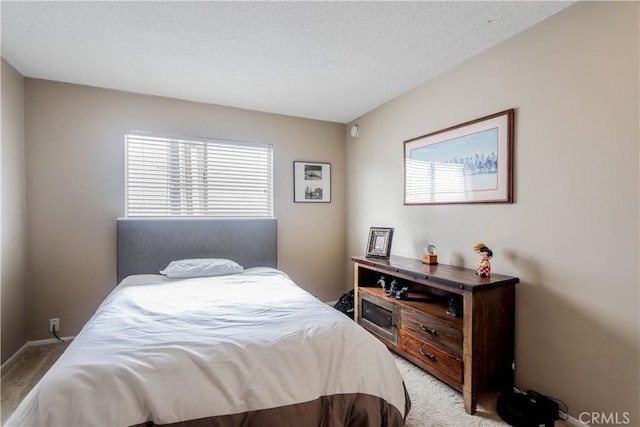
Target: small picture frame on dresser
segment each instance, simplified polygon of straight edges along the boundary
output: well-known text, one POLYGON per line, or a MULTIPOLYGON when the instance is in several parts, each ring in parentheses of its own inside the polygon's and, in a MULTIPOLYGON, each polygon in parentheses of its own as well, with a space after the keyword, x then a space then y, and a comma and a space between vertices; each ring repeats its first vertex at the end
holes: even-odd
POLYGON ((374 258, 389 259, 394 228, 385 227, 371 227, 367 244, 366 257, 374 258))

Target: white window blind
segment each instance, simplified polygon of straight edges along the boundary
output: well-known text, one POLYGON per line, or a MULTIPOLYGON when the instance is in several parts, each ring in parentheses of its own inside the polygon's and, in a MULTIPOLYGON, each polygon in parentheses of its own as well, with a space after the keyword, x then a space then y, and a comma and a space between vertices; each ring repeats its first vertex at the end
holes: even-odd
POLYGON ((126 135, 126 216, 205 216, 228 217, 272 217, 272 146, 267 144, 197 138, 185 138, 128 131, 126 135))

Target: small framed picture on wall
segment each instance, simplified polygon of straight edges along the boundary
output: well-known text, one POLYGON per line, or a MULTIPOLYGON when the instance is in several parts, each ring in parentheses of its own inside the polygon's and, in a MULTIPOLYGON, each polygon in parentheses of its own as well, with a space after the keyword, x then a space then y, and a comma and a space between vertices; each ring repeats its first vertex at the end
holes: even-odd
POLYGON ((294 202, 313 203, 327 203, 331 202, 331 166, 329 163, 294 161, 294 202))

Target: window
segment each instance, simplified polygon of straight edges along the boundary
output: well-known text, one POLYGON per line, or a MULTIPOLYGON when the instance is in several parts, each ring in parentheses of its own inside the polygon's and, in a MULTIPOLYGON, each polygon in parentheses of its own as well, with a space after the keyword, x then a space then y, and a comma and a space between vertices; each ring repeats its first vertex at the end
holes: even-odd
POLYGON ((126 216, 206 216, 229 217, 272 217, 272 146, 267 144, 197 138, 185 138, 130 131, 126 133, 126 216))

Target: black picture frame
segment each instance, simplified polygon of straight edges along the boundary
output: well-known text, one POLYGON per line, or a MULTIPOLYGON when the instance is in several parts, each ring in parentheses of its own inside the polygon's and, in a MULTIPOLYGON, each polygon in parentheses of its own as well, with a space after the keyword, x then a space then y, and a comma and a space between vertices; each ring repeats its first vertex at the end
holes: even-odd
POLYGON ((390 257, 391 247, 394 229, 389 227, 371 227, 370 229, 366 252, 366 257, 372 258, 389 259, 390 257))

